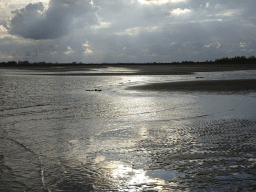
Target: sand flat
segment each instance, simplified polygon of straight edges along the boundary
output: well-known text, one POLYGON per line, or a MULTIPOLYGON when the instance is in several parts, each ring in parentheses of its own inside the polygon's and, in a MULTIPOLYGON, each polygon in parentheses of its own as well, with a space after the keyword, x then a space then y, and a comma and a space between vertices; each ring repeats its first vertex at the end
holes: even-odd
POLYGON ((255 91, 256 89, 256 79, 240 79, 238 80, 209 80, 191 81, 173 82, 155 83, 145 84, 147 85, 134 86, 128 87, 127 90, 134 90, 153 91, 196 91, 217 92, 222 92, 226 91, 230 92, 245 91, 255 91))
POLYGON ((47 73, 56 73, 53 75, 72 76, 108 76, 117 75, 115 76, 122 75, 187 75, 192 74, 196 72, 207 72, 226 71, 249 70, 256 70, 256 64, 224 64, 198 63, 200 64, 195 63, 193 64, 78 64, 80 65, 64 64, 40 65, 20 66, 10 67, 10 69, 14 69, 35 71, 37 75, 44 74, 42 75, 47 75, 47 73), (105 70, 109 72, 98 72, 100 71, 105 70), (125 69, 122 71, 119 69, 121 68, 125 69), (109 68, 113 69, 108 71, 109 68))

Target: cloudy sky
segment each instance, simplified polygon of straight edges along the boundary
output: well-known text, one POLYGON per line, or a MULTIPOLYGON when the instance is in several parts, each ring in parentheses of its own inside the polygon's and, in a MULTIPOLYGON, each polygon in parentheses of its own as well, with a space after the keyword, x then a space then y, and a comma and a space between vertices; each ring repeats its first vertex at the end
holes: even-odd
POLYGON ((168 62, 188 60, 195 61, 213 60, 220 57, 247 56, 256 55, 256 0, 250 0, 0 0, 0 61, 20 60, 34 62, 40 61, 51 62, 82 62, 86 63, 121 62, 168 62))

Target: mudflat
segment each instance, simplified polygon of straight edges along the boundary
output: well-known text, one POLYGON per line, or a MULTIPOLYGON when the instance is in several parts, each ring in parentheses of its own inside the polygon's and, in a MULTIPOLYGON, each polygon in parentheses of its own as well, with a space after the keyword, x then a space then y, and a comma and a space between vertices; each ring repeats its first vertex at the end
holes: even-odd
POLYGON ((245 65, 160 65, 83 65, 17 66, 10 68, 0 68, 0 108, 1 124, 0 151, 0 165, 3 177, 0 183, 0 191, 39 191, 183 191, 256 191, 256 116, 255 87, 256 75, 255 66, 245 65), (235 93, 242 90, 250 94, 235 93), (195 91, 212 91, 207 94, 195 91), (123 89, 138 89, 135 91, 127 91, 123 89))
MULTIPOLYGON (((221 72, 228 71, 251 70, 256 70, 256 64, 252 63, 248 64, 244 64, 230 63, 226 64, 210 63, 196 63, 188 64, 184 63, 174 64, 161 64, 156 64, 75 64, 62 64, 40 65, 16 66, 7 68, 30 71, 29 75, 43 75, 66 76, 114 76, 133 75, 131 76, 140 75, 191 75, 197 72, 221 72)), ((214 92, 222 92, 226 91, 230 92, 245 91, 256 91, 256 79, 248 79, 226 80, 217 80, 197 79, 192 81, 172 82, 151 83, 144 85, 130 86, 125 89, 128 90, 155 91, 176 91, 189 92, 193 91, 214 92)))
POLYGON ((192 74, 195 72, 208 72, 225 71, 248 70, 252 70, 256 69, 256 64, 228 64, 206 63, 199 63, 185 64, 179 63, 181 64, 76 64, 78 65, 72 64, 62 64, 40 65, 36 65, 20 66, 8 67, 21 70, 30 70, 40 72, 65 72, 65 74, 54 74, 56 75, 60 75, 81 76, 79 75, 88 76, 95 76, 95 75, 99 76, 104 75, 102 76, 117 75, 185 75, 192 74), (105 73, 101 73, 97 72, 97 68, 103 70, 109 68, 113 68, 113 71, 105 73), (118 71, 112 72, 117 68, 124 68, 124 71, 118 71), (69 72, 73 72, 75 71, 78 73, 67 73, 69 72), (85 73, 89 71, 91 73, 85 73))
POLYGON ((244 79, 240 80, 211 80, 189 81, 176 82, 160 83, 154 83, 138 86, 132 86, 127 88, 127 90, 132 90, 153 91, 181 91, 190 92, 194 91, 211 92, 227 92, 248 91, 256 91, 256 79, 244 79))
POLYGON ((126 68, 135 69, 139 71, 137 73, 148 75, 180 75, 184 74, 184 75, 188 74, 192 74, 196 72, 208 72, 227 71, 248 70, 252 70, 256 69, 256 64, 209 64, 202 63, 198 64, 152 64, 146 65, 148 64, 142 65, 127 65, 121 66, 126 68))

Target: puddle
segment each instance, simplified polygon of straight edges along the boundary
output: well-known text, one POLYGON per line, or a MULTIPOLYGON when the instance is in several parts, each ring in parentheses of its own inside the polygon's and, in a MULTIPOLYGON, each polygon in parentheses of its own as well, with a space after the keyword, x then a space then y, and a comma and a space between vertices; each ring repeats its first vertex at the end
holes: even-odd
POLYGON ((165 178, 172 178, 174 174, 175 175, 172 171, 172 176, 170 177, 167 176, 168 172, 166 174, 162 174, 161 171, 157 172, 153 171, 146 171, 142 169, 134 169, 131 165, 118 161, 112 161, 110 162, 104 162, 105 164, 105 169, 110 171, 108 173, 113 180, 113 181, 117 186, 118 191, 145 191, 150 190, 159 191, 163 191, 163 186, 167 185, 166 184, 165 178), (163 178, 158 178, 158 176, 162 177, 163 178))
POLYGON ((214 178, 222 180, 233 179, 229 176, 217 176, 214 178))
POLYGON ((174 170, 167 170, 169 171, 161 170, 149 170, 145 167, 139 166, 147 161, 145 158, 139 158, 139 154, 133 153, 121 154, 101 154, 97 156, 94 162, 99 164, 103 169, 107 171, 107 175, 111 178, 113 178, 114 183, 118 184, 117 188, 121 191, 126 191, 124 190, 133 191, 145 191, 149 190, 160 191, 164 191, 164 187, 170 186, 177 187, 174 182, 172 182, 173 179, 181 177, 185 177, 183 173, 179 173, 174 170))
POLYGON ((251 178, 252 176, 252 175, 244 173, 235 173, 234 175, 236 178, 243 179, 251 178))
POLYGON ((165 180, 171 180, 175 178, 176 177, 184 177, 184 174, 182 173, 177 173, 177 172, 173 170, 174 171, 172 171, 156 170, 149 170, 151 171, 146 171, 146 175, 151 177, 152 178, 157 178, 165 180))

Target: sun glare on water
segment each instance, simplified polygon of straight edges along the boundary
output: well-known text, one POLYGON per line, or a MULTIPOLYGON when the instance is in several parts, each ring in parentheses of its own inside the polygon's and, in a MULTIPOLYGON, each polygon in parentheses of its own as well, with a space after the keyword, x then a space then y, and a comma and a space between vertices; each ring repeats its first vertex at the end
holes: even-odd
POLYGON ((139 190, 140 191, 144 189, 142 188, 146 188, 150 186, 153 188, 159 190, 157 191, 162 191, 162 185, 165 185, 165 181, 164 180, 151 178, 145 174, 147 172, 141 169, 137 170, 125 165, 118 162, 114 162, 116 163, 112 164, 112 170, 113 170, 112 174, 114 181, 116 178, 119 182, 118 189, 120 190, 124 190, 125 186, 129 186, 129 191, 134 192, 139 190), (154 187, 152 186, 157 185, 154 187))

